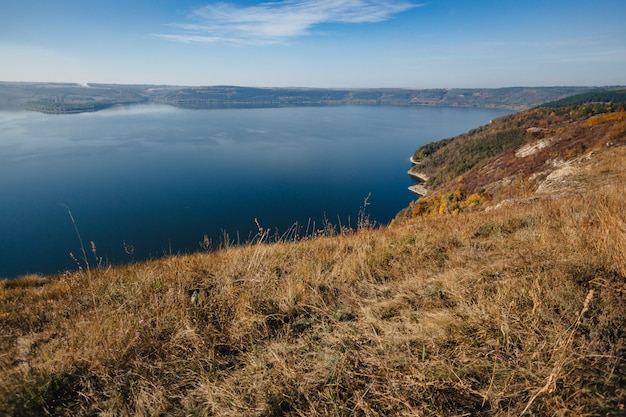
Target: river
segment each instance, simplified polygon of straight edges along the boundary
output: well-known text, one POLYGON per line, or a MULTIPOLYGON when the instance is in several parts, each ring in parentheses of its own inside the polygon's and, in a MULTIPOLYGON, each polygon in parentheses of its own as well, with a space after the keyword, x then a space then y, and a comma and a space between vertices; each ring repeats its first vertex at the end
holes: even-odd
POLYGON ((70 252, 80 259, 80 246, 67 210, 71 210, 93 265, 91 240, 104 263, 115 264, 159 257, 170 253, 198 251, 205 234, 217 247, 227 233, 231 241, 246 241, 257 232, 255 218, 262 227, 280 235, 297 223, 300 235, 313 226, 320 229, 324 222, 356 228, 358 212, 369 194, 367 213, 376 224, 386 224, 415 197, 406 188, 414 183, 407 174, 410 155, 422 144, 458 134, 510 113, 505 110, 472 108, 345 106, 202 110, 185 110, 164 106, 134 106, 73 115, 48 115, 32 112, 0 112, 0 277, 13 277, 28 273, 54 273, 77 269, 70 252))

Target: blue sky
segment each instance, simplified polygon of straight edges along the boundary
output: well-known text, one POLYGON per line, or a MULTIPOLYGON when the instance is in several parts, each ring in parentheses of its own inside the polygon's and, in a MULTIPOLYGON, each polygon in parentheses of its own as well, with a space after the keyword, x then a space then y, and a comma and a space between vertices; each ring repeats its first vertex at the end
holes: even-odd
POLYGON ((606 0, 599 2, 572 0, 431 0, 276 0, 272 1, 76 0, 0 0, 0 81, 96 82, 130 84, 223 85, 261 86, 434 88, 575 85, 626 85, 626 0, 606 0))

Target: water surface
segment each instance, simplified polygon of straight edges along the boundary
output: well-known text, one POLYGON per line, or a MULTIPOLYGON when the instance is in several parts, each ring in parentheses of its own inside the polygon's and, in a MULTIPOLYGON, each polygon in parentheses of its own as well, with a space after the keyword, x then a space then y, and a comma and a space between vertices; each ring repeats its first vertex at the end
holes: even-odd
POLYGON ((359 209, 370 193, 368 213, 378 224, 386 224, 415 197, 406 188, 413 183, 406 173, 410 165, 407 158, 423 143, 456 135, 510 112, 492 109, 351 106, 256 109, 183 110, 165 106, 136 106, 75 115, 48 115, 30 112, 0 112, 0 277, 12 277, 30 272, 53 273, 77 268, 68 253, 80 254, 80 247, 65 206, 70 207, 85 243, 95 242, 98 254, 111 263, 130 262, 171 253, 196 251, 205 233, 217 244, 227 232, 232 240, 245 240, 256 233, 255 217, 263 227, 281 233, 294 224, 321 226, 323 219, 355 228, 359 209))

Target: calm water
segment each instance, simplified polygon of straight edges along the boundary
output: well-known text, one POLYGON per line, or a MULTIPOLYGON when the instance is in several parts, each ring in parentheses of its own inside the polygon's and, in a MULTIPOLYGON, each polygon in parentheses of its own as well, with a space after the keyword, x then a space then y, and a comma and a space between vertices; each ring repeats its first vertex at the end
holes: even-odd
POLYGON ((80 248, 65 205, 71 209, 86 246, 94 240, 98 254, 111 263, 130 262, 170 253, 197 251, 205 233, 217 245, 226 231, 233 241, 238 236, 243 242, 256 232, 255 217, 263 227, 282 232, 295 223, 321 225, 323 218, 355 227, 364 198, 370 193, 368 213, 379 224, 387 223, 415 197, 406 188, 413 183, 406 173, 410 165, 408 159, 415 149, 424 143, 461 133, 510 112, 490 109, 378 107, 355 106, 264 109, 183 110, 164 106, 142 106, 75 115, 46 115, 32 112, 0 113, 0 277, 12 277, 30 272, 51 273, 77 268, 68 253, 79 254, 80 248), (125 253, 124 244, 135 249, 131 254, 125 253))

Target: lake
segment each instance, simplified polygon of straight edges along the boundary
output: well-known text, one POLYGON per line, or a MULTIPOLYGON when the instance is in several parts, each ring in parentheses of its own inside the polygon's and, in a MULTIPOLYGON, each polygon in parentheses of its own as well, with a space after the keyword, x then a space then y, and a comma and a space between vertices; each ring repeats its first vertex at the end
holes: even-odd
POLYGON ((184 110, 166 106, 136 106, 72 115, 48 115, 32 112, 0 112, 0 277, 13 277, 28 273, 53 273, 78 269, 69 252, 80 258, 80 246, 67 210, 69 206, 90 256, 90 241, 95 243, 98 255, 111 264, 137 261, 175 253, 201 250, 199 243, 206 234, 216 248, 227 233, 230 241, 246 242, 257 232, 256 218, 262 227, 281 234, 297 223, 301 235, 328 222, 354 228, 365 198, 369 195, 367 211, 372 221, 385 225, 415 197, 407 188, 414 183, 407 174, 410 156, 420 145, 459 134, 511 112, 506 110, 469 108, 347 106, 200 110, 184 110))

